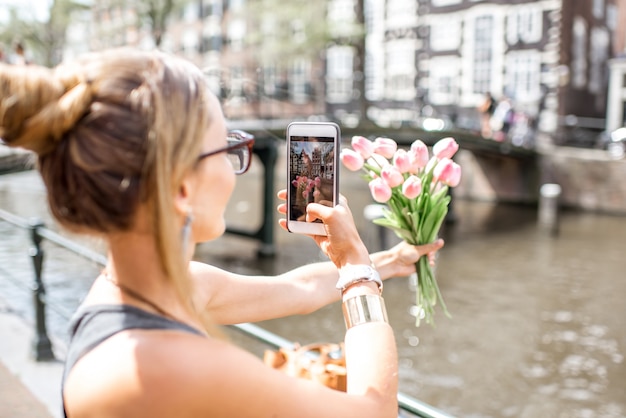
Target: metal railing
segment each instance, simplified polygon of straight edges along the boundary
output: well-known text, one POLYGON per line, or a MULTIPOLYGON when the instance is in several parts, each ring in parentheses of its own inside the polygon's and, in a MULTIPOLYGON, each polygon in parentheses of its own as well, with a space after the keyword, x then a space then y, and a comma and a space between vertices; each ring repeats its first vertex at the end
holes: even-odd
MULTIPOLYGON (((46 292, 42 275, 44 254, 41 243, 45 239, 86 259, 102 266, 106 265, 107 258, 101 254, 79 244, 45 227, 42 221, 37 219, 27 220, 6 211, 0 209, 0 220, 29 231, 32 245, 28 252, 33 262, 34 272, 34 281, 32 286, 36 333, 33 342, 34 356, 37 361, 46 361, 54 359, 51 341, 48 335, 46 324, 46 292)), ((295 343, 251 323, 245 323, 228 326, 272 348, 285 348, 294 347, 295 343)), ((398 405, 400 410, 421 418, 453 418, 452 416, 429 405, 399 392, 398 397, 398 405)))

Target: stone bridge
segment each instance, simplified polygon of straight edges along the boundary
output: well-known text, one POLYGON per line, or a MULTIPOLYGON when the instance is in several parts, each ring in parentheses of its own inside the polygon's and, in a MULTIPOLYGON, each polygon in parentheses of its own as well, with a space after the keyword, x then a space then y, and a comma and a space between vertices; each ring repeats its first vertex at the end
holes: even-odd
MULTIPOLYGON (((536 201, 539 185, 538 155, 536 151, 484 138, 479 135, 464 131, 427 131, 410 128, 383 128, 371 126, 352 128, 342 127, 342 141, 345 147, 349 145, 352 135, 361 135, 372 139, 379 136, 389 137, 397 141, 400 146, 407 147, 417 138, 432 146, 439 139, 450 136, 455 138, 459 144, 460 150, 454 158, 463 168, 462 182, 454 191, 456 196, 473 199, 519 203, 532 203, 536 201)), ((257 139, 255 146, 262 160, 272 142, 284 140, 287 121, 237 121, 230 124, 234 128, 243 129, 255 135, 257 139)), ((269 162, 263 161, 266 166, 269 162)))

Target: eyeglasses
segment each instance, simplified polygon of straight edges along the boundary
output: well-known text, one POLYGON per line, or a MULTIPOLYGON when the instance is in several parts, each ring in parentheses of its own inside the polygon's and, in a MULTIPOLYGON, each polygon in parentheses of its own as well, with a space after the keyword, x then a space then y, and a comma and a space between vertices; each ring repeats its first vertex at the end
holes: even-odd
POLYGON ((228 145, 222 148, 202 154, 198 157, 198 162, 205 158, 224 152, 226 152, 227 156, 233 167, 235 174, 239 175, 244 173, 248 170, 250 165, 254 141, 254 136, 246 132, 239 130, 228 131, 227 138, 228 145))

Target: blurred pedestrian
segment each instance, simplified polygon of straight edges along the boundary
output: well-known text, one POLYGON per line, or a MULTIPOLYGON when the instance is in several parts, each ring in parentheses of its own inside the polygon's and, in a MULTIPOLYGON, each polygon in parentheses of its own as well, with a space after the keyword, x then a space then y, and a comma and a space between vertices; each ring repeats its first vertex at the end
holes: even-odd
POLYGON ((490 138, 492 135, 492 130, 490 125, 490 121, 496 106, 495 100, 490 92, 486 92, 484 96, 484 100, 478 107, 478 111, 480 112, 481 120, 481 135, 486 138, 490 138))
POLYGON ((509 97, 505 97, 499 101, 490 120, 490 124, 493 139, 499 142, 505 141, 508 137, 510 129, 514 122, 515 113, 511 99, 509 97))
POLYGON ((12 57, 11 63, 15 65, 28 65, 29 61, 26 57, 25 49, 23 44, 20 42, 16 42, 14 48, 14 53, 12 57))

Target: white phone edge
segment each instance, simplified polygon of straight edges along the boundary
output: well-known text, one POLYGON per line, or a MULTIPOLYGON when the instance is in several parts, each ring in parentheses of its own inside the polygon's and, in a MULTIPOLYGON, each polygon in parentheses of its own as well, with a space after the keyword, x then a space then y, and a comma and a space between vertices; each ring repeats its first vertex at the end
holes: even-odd
MULTIPOLYGON (((333 204, 337 205, 339 198, 339 155, 341 143, 341 133, 340 128, 336 123, 330 122, 291 122, 286 130, 287 153, 289 156, 291 136, 325 136, 335 138, 334 143, 335 147, 334 160, 335 169, 334 173, 333 204)), ((287 212, 286 216, 287 224, 287 228, 289 232, 310 235, 319 235, 326 236, 327 232, 323 223, 303 222, 289 220, 290 215, 291 189, 289 183, 290 175, 289 161, 287 164, 287 177, 288 181, 287 188, 287 212)))

